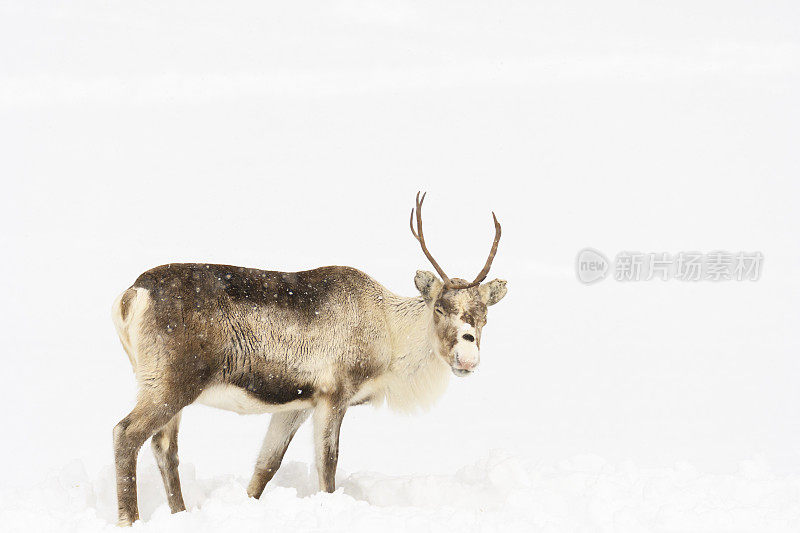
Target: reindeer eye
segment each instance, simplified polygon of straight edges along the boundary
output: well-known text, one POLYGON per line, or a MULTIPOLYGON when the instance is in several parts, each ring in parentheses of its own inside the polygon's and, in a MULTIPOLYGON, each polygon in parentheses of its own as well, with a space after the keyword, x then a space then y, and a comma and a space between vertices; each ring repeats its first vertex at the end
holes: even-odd
POLYGON ((444 315, 444 312, 442 308, 437 306, 436 308, 435 306, 435 312, 441 315, 444 315))

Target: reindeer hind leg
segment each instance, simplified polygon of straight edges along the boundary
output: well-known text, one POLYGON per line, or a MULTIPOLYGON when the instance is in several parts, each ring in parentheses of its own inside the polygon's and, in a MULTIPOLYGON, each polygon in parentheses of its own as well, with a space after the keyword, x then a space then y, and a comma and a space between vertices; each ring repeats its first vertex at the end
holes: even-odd
POLYGON ((182 494, 178 469, 178 445, 177 441, 181 412, 179 412, 151 438, 151 446, 161 474, 171 512, 175 513, 186 510, 182 494))
POLYGON ((186 404, 157 394, 151 389, 143 389, 133 410, 115 426, 113 430, 117 488, 119 525, 130 525, 138 519, 138 512, 136 482, 136 464, 138 453, 144 442, 158 430, 173 419, 186 404))

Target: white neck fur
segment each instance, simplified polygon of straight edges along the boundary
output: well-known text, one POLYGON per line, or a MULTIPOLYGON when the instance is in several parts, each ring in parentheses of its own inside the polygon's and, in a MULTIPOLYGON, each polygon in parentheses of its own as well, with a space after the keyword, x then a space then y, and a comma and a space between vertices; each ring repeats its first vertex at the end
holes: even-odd
POLYGON ((446 362, 436 353, 433 343, 433 314, 421 297, 404 298, 393 294, 386 294, 385 300, 392 343, 391 362, 390 369, 380 380, 382 394, 390 408, 397 411, 410 412, 429 408, 444 392, 448 384, 451 371, 446 362))

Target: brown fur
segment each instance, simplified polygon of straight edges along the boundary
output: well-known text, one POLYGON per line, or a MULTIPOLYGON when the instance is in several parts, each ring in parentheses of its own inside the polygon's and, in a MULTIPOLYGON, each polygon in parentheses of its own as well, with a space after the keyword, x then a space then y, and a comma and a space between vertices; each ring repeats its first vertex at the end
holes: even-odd
POLYGON ((333 492, 341 421, 349 405, 388 399, 390 405, 404 407, 417 399, 422 405, 440 393, 448 369, 457 364, 452 347, 459 341, 456 320, 474 326, 478 343, 487 308, 505 294, 504 281, 461 290, 442 290, 441 283, 430 273, 415 280, 423 296, 405 299, 393 294, 363 272, 349 267, 334 266, 293 273, 208 264, 169 264, 145 272, 115 302, 114 318, 118 333, 133 366, 140 389, 135 408, 114 428, 119 524, 130 524, 138 518, 135 474, 137 451, 150 436, 173 513, 185 509, 177 469, 177 438, 181 409, 196 401, 243 412, 275 412, 247 493, 258 498, 278 467, 294 433, 313 410, 320 489, 333 492), (492 291, 502 292, 492 302, 492 291))

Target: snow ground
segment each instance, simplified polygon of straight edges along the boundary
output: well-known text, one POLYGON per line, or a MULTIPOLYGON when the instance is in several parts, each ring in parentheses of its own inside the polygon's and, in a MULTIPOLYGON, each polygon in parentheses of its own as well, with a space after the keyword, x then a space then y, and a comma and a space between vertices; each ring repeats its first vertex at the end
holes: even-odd
POLYGON ((131 408, 135 392, 129 364, 109 320, 110 302, 144 270, 170 261, 214 262, 289 271, 336 263, 360 268, 399 294, 412 295, 415 269, 430 268, 407 228, 415 191, 426 190, 426 235, 449 274, 468 277, 481 267, 492 236, 490 209, 503 223, 503 239, 490 276, 509 280, 509 295, 489 313, 478 374, 453 383, 432 411, 413 418, 363 407, 348 413, 342 433, 341 493, 312 496, 310 429, 303 427, 287 453, 286 464, 262 501, 245 500, 244 487, 269 420, 191 406, 184 414, 179 442, 189 514, 169 517, 149 449, 141 453, 142 530, 269 530, 268 523, 295 530, 362 529, 476 530, 797 531, 800 465, 800 209, 800 31, 800 4, 794 0, 759 3, 725 0, 526 2, 353 0, 304 2, 185 0, 125 2, 118 0, 0 0, 0 339, 0 426, 13 435, 0 440, 0 531, 101 531, 114 522, 111 429, 131 408), (613 282, 583 287, 574 276, 575 254, 588 245, 603 252, 763 251, 762 279, 746 283, 613 282))
MULTIPOLYGON (((797 531, 800 526, 800 478, 776 476, 757 461, 743 462, 734 474, 705 475, 686 463, 669 468, 643 469, 629 462, 613 465, 594 455, 578 456, 551 466, 529 464, 515 456, 497 452, 450 475, 390 476, 374 473, 339 473, 338 488, 335 494, 315 493, 316 481, 312 467, 299 461, 285 464, 259 501, 246 497, 247 478, 229 476, 199 477, 191 465, 180 466, 188 512, 170 515, 159 474, 152 460, 141 461, 139 482, 141 518, 132 531, 173 532, 360 531, 484 531, 525 532, 688 531, 708 532, 741 531, 797 531)), ((50 475, 39 487, 0 496, 0 523, 5 531, 117 531, 113 468, 109 466, 91 478, 79 460, 50 475)))

